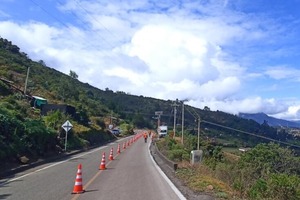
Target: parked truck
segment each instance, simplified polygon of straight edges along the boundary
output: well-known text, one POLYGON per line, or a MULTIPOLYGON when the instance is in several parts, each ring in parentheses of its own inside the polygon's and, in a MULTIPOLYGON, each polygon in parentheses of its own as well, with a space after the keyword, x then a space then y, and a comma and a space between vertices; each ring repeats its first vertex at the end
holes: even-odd
POLYGON ((161 139, 161 137, 165 137, 168 133, 168 127, 164 125, 165 126, 159 126, 157 130, 158 135, 161 139))

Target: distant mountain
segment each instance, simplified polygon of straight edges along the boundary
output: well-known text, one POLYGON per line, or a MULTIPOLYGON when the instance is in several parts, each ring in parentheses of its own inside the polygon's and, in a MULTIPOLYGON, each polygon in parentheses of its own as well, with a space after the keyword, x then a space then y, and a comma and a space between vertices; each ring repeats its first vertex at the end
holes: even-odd
POLYGON ((256 113, 254 114, 240 113, 239 116, 245 119, 251 119, 259 123, 259 124, 263 124, 265 120, 267 122, 269 126, 273 126, 273 127, 277 126, 281 126, 295 128, 300 128, 300 123, 298 122, 294 122, 286 120, 279 119, 272 117, 271 117, 264 113, 256 113))

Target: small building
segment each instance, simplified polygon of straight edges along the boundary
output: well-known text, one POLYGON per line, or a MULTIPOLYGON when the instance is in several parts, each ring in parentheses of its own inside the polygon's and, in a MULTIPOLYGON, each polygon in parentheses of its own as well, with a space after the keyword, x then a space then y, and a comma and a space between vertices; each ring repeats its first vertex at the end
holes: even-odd
POLYGON ((41 107, 41 115, 46 116, 48 112, 55 111, 59 111, 65 114, 67 114, 73 117, 76 115, 76 111, 75 107, 69 105, 63 104, 43 104, 41 107))
POLYGON ((31 100, 30 103, 31 107, 32 107, 36 108, 41 109, 42 105, 44 105, 48 103, 47 101, 48 100, 38 96, 31 96, 31 100))
POLYGON ((252 149, 250 148, 245 148, 241 147, 240 149, 239 147, 239 151, 244 152, 246 152, 252 149))

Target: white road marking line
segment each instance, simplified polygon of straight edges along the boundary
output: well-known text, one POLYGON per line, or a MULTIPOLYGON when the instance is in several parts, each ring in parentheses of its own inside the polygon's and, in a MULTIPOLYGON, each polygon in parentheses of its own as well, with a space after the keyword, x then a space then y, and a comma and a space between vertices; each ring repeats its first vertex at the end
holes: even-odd
POLYGON ((154 160, 150 152, 150 149, 151 141, 148 146, 148 152, 153 163, 156 168, 161 175, 166 181, 170 186, 179 198, 181 200, 187 200, 183 195, 178 189, 171 181, 167 176, 160 168, 154 160))
POLYGON ((107 147, 109 146, 103 146, 98 148, 97 148, 91 151, 81 154, 82 155, 75 156, 66 160, 55 163, 34 171, 21 176, 16 178, 10 179, 9 179, 6 181, 0 184, 0 186, 1 186, 10 182, 21 179, 22 178, 29 176, 37 172, 43 171, 44 170, 55 166, 69 161, 73 159, 79 158, 94 152, 97 151, 98 151, 107 147))
MULTIPOLYGON (((78 156, 75 156, 64 161, 61 161, 51 165, 45 167, 34 171, 23 175, 19 177, 11 179, 8 179, 8 180, 1 183, 0 184, 1 187, 3 185, 9 183, 13 181, 18 180, 25 177, 29 176, 37 172, 43 171, 44 170, 55 166, 71 160, 74 159, 82 157, 86 155, 102 149, 107 147, 109 146, 103 146, 101 147, 100 147, 86 153, 82 154, 78 156)), ((113 142, 114 145, 116 143, 119 143, 123 141, 128 139, 129 138, 131 138, 132 137, 127 137, 127 138, 123 138, 118 140, 119 141, 113 142)), ((112 144, 111 142, 110 144, 107 145, 109 145, 112 144)))

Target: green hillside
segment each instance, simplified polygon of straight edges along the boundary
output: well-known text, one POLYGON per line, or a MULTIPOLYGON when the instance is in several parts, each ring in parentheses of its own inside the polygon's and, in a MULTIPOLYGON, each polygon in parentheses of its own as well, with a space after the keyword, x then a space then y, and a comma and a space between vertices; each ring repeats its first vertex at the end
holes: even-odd
MULTIPOLYGON (((0 38, 0 143, 2 147, 0 151, 0 159, 6 161, 11 157, 15 159, 24 155, 36 157, 51 155, 57 153, 63 149, 65 133, 61 126, 68 118, 74 126, 68 136, 68 149, 82 148, 103 143, 114 138, 107 129, 111 120, 114 125, 121 127, 123 134, 132 134, 133 128, 145 128, 156 129, 155 111, 163 111, 161 118, 162 123, 166 123, 173 130, 173 113, 172 108, 173 100, 161 100, 148 97, 130 95, 122 91, 112 91, 108 88, 102 91, 86 83, 80 82, 72 71, 67 75, 49 67, 41 60, 37 62, 33 61, 15 45, 6 39, 0 38), (61 104, 73 106, 76 110, 76 114, 72 117, 61 112, 51 112, 42 117, 40 109, 31 107, 30 102, 32 95, 47 99, 49 104, 61 104), (29 69, 29 73, 26 90, 26 95, 24 94, 26 78, 29 69)), ((201 117, 201 137, 205 140, 212 141, 218 145, 223 144, 233 144, 237 146, 252 146, 268 140, 245 133, 234 131, 236 129, 277 140, 299 144, 299 139, 287 134, 283 130, 279 131, 265 124, 261 125, 251 120, 242 119, 237 116, 219 111, 211 111, 207 106, 204 110, 185 105, 185 134, 194 136, 197 132, 197 125, 196 118, 201 117)), ((178 124, 176 133, 181 134, 181 128, 178 124)), ((182 117, 177 117, 179 124, 182 117)), ((178 116, 181 115, 179 108, 178 116)))

